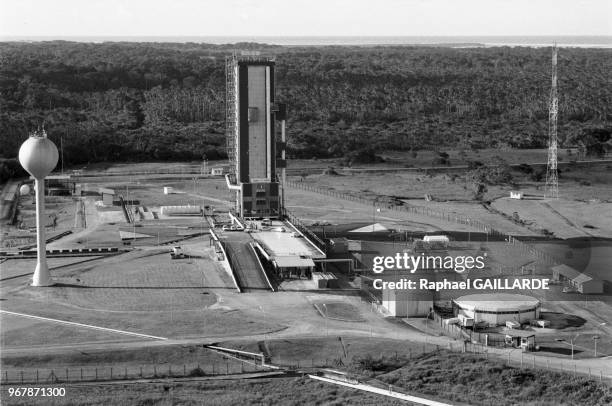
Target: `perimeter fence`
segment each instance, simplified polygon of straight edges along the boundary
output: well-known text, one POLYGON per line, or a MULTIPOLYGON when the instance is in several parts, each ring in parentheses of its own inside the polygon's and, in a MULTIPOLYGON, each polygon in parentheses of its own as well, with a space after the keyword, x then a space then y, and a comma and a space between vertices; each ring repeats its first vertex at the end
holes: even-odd
POLYGON ((113 365, 93 367, 89 366, 72 366, 53 368, 18 368, 6 369, 2 372, 0 384, 45 384, 106 381, 143 379, 184 378, 243 374, 267 371, 271 369, 256 364, 231 359, 203 365, 199 364, 175 364, 121 365, 113 365))
MULTIPOLYGON (((144 379, 161 379, 218 378, 236 379, 247 375, 267 372, 310 373, 322 368, 345 369, 356 358, 363 354, 353 354, 347 358, 296 358, 282 359, 277 355, 273 356, 273 365, 262 365, 251 361, 228 358, 222 361, 205 364, 183 364, 111 365, 94 367, 88 366, 72 366, 52 368, 16 368, 4 369, 0 377, 0 385, 52 385, 85 382, 126 381, 144 379)), ((609 371, 581 366, 572 360, 541 358, 532 353, 524 353, 517 349, 511 349, 507 354, 478 343, 460 339, 463 334, 459 333, 458 341, 442 345, 427 343, 416 343, 407 350, 400 352, 390 347, 380 349, 379 353, 371 354, 373 358, 403 358, 408 363, 424 355, 444 351, 469 354, 485 362, 489 360, 512 367, 523 369, 569 373, 576 377, 587 378, 612 385, 609 371)))

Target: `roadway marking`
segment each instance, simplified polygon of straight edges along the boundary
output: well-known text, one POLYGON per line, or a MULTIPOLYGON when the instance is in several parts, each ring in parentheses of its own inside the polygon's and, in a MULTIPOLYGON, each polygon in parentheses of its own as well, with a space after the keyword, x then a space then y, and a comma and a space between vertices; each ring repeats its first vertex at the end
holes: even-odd
POLYGON ((157 340, 168 340, 168 338, 161 337, 126 331, 85 324, 61 320, 26 314, 13 312, 4 310, 0 310, 0 314, 1 313, 28 318, 36 320, 46 321, 51 322, 85 328, 126 335, 157 340))

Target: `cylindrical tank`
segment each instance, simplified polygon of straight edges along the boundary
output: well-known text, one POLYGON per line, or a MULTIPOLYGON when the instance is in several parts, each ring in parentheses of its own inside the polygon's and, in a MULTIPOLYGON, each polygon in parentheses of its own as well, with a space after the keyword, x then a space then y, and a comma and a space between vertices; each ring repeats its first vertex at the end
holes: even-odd
POLYGON ((469 318, 473 318, 475 322, 486 322, 490 325, 505 325, 507 321, 512 321, 521 324, 533 320, 540 319, 541 301, 530 296, 518 294, 498 293, 493 294, 487 293, 485 294, 471 294, 460 297, 452 301, 455 312, 457 315, 461 314, 469 318))

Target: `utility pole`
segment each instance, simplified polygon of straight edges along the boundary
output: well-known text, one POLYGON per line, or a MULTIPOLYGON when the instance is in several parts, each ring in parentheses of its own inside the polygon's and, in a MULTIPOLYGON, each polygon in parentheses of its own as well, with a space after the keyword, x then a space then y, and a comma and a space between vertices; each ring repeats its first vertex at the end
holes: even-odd
POLYGON ((549 110, 549 129, 548 156, 546 180, 544 196, 546 198, 558 199, 558 176, 557 165, 558 161, 557 156, 558 143, 557 130, 558 101, 557 86, 557 63, 558 49, 555 43, 552 52, 552 71, 551 88, 549 110))
POLYGON ((64 172, 64 155, 63 140, 63 136, 60 136, 61 162, 61 173, 63 176, 64 172))

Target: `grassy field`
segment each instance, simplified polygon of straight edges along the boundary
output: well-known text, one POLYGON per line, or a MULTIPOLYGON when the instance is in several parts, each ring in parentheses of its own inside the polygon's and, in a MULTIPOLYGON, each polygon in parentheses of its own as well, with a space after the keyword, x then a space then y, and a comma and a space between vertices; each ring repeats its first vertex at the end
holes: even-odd
POLYGON ((208 364, 219 360, 221 356, 198 345, 193 344, 189 345, 168 345, 146 346, 137 348, 106 350, 98 350, 76 351, 3 357, 2 361, 5 368, 21 369, 34 368, 90 367, 97 366, 114 366, 119 370, 127 366, 162 364, 208 364))
MULTIPOLYGON (((570 374, 507 366, 503 360, 489 359, 469 354, 451 353, 443 350, 414 355, 409 358, 402 353, 377 355, 359 354, 348 364, 338 368, 350 370, 361 382, 385 388, 390 384, 396 390, 461 405, 522 405, 533 406, 606 405, 612 403, 612 390, 608 385, 583 377, 574 377, 570 374)), ((10 405, 40 404, 119 405, 203 405, 267 405, 271 404, 298 405, 308 404, 329 405, 359 404, 364 405, 391 405, 400 404, 394 399, 303 378, 271 378, 195 381, 173 381, 146 383, 138 382, 118 384, 114 383, 95 385, 66 385, 66 397, 53 399, 27 398, 10 398, 10 405)), ((3 398, 7 399, 7 388, 3 386, 3 398)))
MULTIPOLYGON (((58 269, 55 273, 56 279, 60 286, 50 290, 45 299, 65 303, 85 309, 117 311, 145 311, 152 312, 204 308, 216 302, 215 294, 202 294, 208 288, 226 288, 225 283, 219 284, 217 271, 213 262, 207 258, 173 261, 167 252, 169 248, 164 248, 162 253, 155 251, 134 252, 95 261, 80 263, 58 269)), ((25 290, 35 295, 34 289, 25 290)))
MULTIPOLYGON (((501 151, 497 149, 482 149, 478 150, 462 149, 449 149, 442 150, 448 154, 451 166, 458 166, 465 165, 470 161, 480 161, 486 164, 499 162, 501 156, 508 164, 533 163, 547 163, 547 149, 512 149, 501 151)), ((406 151, 385 151, 378 154, 386 162, 375 164, 355 164, 354 167, 401 167, 405 168, 414 167, 425 167, 440 166, 433 160, 439 156, 436 151, 416 151, 416 157, 413 153, 406 151)), ((288 168, 292 170, 303 169, 332 167, 339 168, 343 166, 345 160, 341 158, 334 158, 330 159, 290 159, 288 168)), ((559 149, 558 156, 560 162, 569 161, 576 158, 575 152, 568 156, 568 151, 559 149)))
POLYGON ((507 366, 500 360, 487 360, 472 355, 442 351, 443 352, 423 354, 411 360, 387 358, 364 358, 353 362, 353 370, 409 391, 429 395, 444 394, 444 397, 453 402, 464 402, 471 405, 604 405, 612 403, 612 390, 607 386, 586 378, 574 378, 568 374, 538 370, 522 369, 507 366))
MULTIPOLYGON (((274 363, 284 365, 295 365, 299 362, 301 367, 308 367, 312 365, 332 364, 340 360, 347 365, 355 356, 364 356, 368 354, 375 357, 394 356, 409 357, 414 354, 436 350, 436 345, 420 343, 411 341, 372 337, 343 337, 335 336, 320 338, 295 338, 266 340, 265 346, 271 356, 274 363)), ((260 352, 260 343, 244 341, 231 341, 221 344, 231 348, 254 352, 260 352)))
MULTIPOLYGON (((92 386, 68 386, 66 390, 67 394, 65 398, 57 398, 50 401, 49 398, 10 398, 10 405, 81 405, 85 406, 128 405, 168 406, 173 405, 208 405, 212 406, 241 405, 322 405, 335 406, 356 404, 363 405, 404 405, 404 402, 381 396, 312 380, 305 378, 282 378, 242 380, 225 380, 201 382, 175 382, 148 384, 119 384, 92 386)), ((3 399, 7 396, 6 388, 2 388, 3 399)))
MULTIPOLYGON (((2 356, 3 367, 15 369, 73 367, 116 366, 119 371, 123 367, 169 363, 174 365, 187 364, 198 364, 206 365, 219 360, 221 356, 196 344, 182 345, 165 345, 160 344, 138 348, 102 350, 73 351, 42 354, 2 356)), ((337 335, 323 338, 305 338, 271 339, 265 340, 265 347, 276 364, 293 364, 300 362, 302 366, 307 367, 314 361, 315 365, 321 365, 339 358, 346 360, 343 348, 344 344, 350 359, 355 355, 389 356, 393 355, 406 356, 436 349, 435 345, 429 345, 403 340, 357 337, 343 337, 341 341, 337 335)), ((262 351, 263 341, 237 340, 219 342, 219 346, 258 353, 262 351)))
POLYGON ((3 348, 15 346, 43 346, 49 343, 60 343, 69 344, 101 342, 113 342, 117 340, 126 341, 134 340, 134 338, 122 337, 119 338, 117 334, 106 332, 87 329, 70 329, 63 325, 29 319, 8 314, 0 314, 0 322, 2 325, 2 329, 0 333, 0 343, 3 348))
MULTIPOLYGON (((503 232, 522 235, 541 235, 546 232, 562 238, 593 236, 612 237, 612 222, 601 218, 600 213, 612 210, 612 190, 609 186, 612 182, 612 173, 608 167, 599 165, 591 168, 568 167, 563 169, 559 182, 560 199, 556 201, 543 200, 543 182, 535 182, 516 170, 512 172, 516 185, 488 185, 482 201, 491 201, 493 210, 486 209, 480 202, 473 199, 472 187, 463 174, 408 172, 380 173, 339 171, 337 175, 317 173, 306 176, 289 176, 290 180, 302 182, 307 185, 373 200, 380 196, 392 197, 414 205, 424 206, 450 213, 481 220, 503 232), (513 200, 508 198, 510 190, 520 189, 529 199, 513 200), (510 220, 515 211, 523 224, 510 220), (435 201, 425 201, 425 195, 431 195, 435 201)), ((327 212, 319 212, 305 191, 291 188, 288 193, 288 208, 308 219, 335 223, 355 218, 343 211, 354 207, 348 202, 330 198, 320 206, 328 208, 327 212)), ((398 216, 394 213, 384 213, 384 209, 377 216, 381 221, 390 216, 398 216)), ((427 222, 437 225, 433 220, 413 219, 417 222, 427 222)), ((361 219, 375 216, 371 213, 363 212, 361 219)), ((385 167, 381 164, 373 167, 385 167)))
MULTIPOLYGON (((155 250, 136 251, 124 254, 66 266, 52 273, 59 285, 49 288, 34 288, 27 285, 25 277, 10 280, 3 288, 3 309, 17 312, 165 337, 212 336, 231 334, 253 334, 281 328, 276 323, 255 321, 241 310, 214 308, 219 296, 227 297, 237 294, 227 273, 216 263, 206 257, 191 259, 171 260, 166 247, 155 250)), ((2 331, 2 346, 39 345, 45 342, 77 343, 88 337, 81 329, 65 328, 47 326, 43 331, 56 331, 52 337, 38 334, 38 329, 25 328, 5 322, 2 331)), ((203 250, 213 250, 201 239, 194 249, 203 250)), ((19 263, 33 269, 34 259, 19 263)))
POLYGON ((612 211, 612 203, 599 201, 585 201, 561 199, 557 200, 518 200, 507 198, 502 198, 493 202, 492 207, 511 217, 516 212, 520 219, 535 226, 529 228, 551 231, 557 238, 596 237, 612 238, 612 216, 604 216, 600 214, 612 211))

